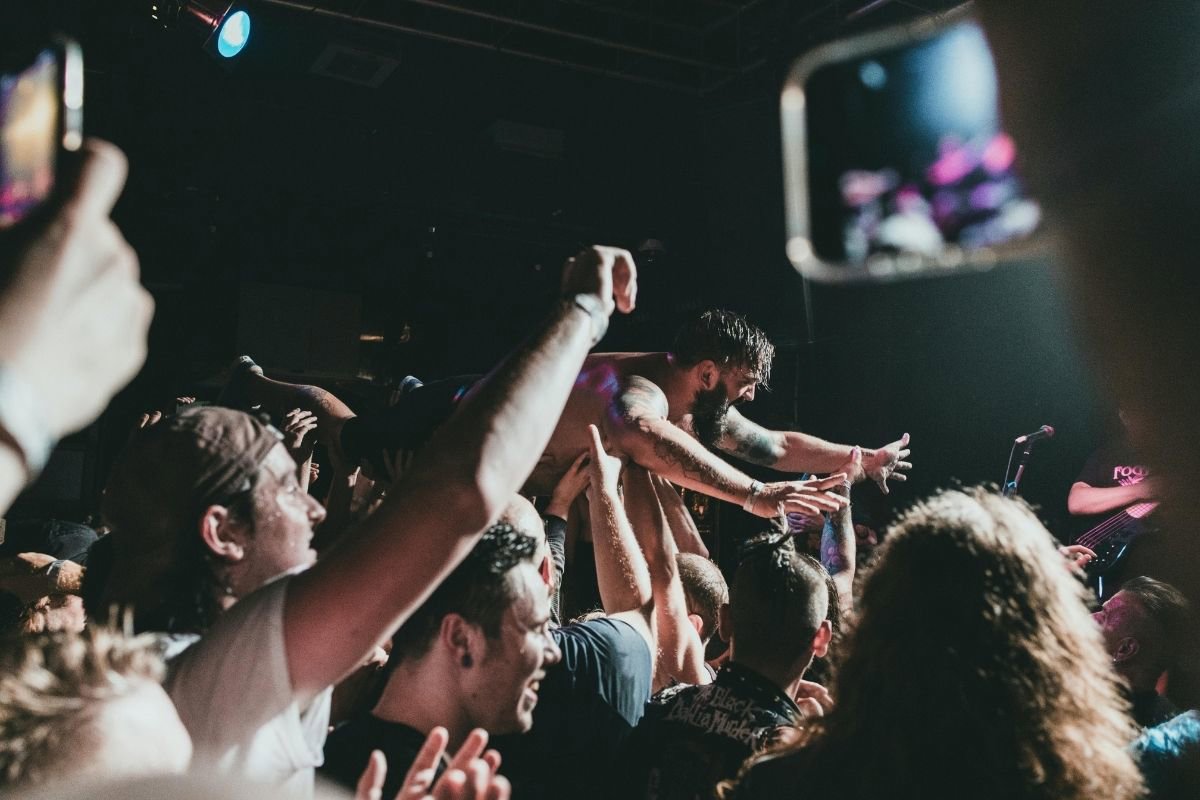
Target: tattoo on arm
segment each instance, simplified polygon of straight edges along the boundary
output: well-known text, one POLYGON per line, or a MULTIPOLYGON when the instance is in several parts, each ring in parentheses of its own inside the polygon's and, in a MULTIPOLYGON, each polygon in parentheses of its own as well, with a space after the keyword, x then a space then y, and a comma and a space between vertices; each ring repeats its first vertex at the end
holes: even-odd
POLYGON ((840 511, 827 515, 822 531, 820 550, 820 560, 830 575, 836 576, 847 572, 852 579, 856 564, 856 542, 853 521, 848 507, 840 511))
POLYGON ((778 434, 763 427, 745 418, 735 409, 731 408, 726 415, 726 430, 719 443, 719 448, 746 461, 765 466, 775 466, 781 457, 778 434))
POLYGON ((821 543, 821 561, 830 575, 838 574, 847 570, 851 565, 846 553, 844 552, 843 543, 838 535, 841 525, 833 519, 827 519, 824 524, 821 543))
POLYGON ((730 500, 739 497, 749 479, 736 469, 708 450, 688 433, 667 419, 669 408, 666 397, 657 385, 639 376, 630 376, 613 402, 609 416, 610 422, 633 434, 643 443, 650 443, 652 452, 645 452, 646 457, 658 463, 639 463, 671 480, 706 492, 730 500))
POLYGON ((668 439, 656 439, 654 443, 655 454, 663 461, 678 467, 685 476, 709 484, 715 480, 715 476, 683 448, 675 442, 668 439))

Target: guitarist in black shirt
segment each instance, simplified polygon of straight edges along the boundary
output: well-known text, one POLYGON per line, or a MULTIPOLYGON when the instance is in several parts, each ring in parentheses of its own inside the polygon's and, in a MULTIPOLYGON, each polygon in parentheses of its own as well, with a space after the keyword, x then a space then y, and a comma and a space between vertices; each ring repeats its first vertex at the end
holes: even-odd
MULTIPOLYGON (((1097 591, 1103 597, 1111 596, 1123 575, 1139 574, 1123 568, 1116 569, 1134 544, 1134 540, 1154 525, 1153 513, 1158 504, 1159 486, 1123 436, 1092 454, 1069 493, 1067 503, 1070 514, 1086 519, 1087 529, 1074 539, 1076 544, 1085 546, 1096 552, 1096 558, 1087 565, 1088 574, 1097 579, 1097 591)), ((1120 419, 1127 428, 1129 421, 1123 412, 1120 419)))

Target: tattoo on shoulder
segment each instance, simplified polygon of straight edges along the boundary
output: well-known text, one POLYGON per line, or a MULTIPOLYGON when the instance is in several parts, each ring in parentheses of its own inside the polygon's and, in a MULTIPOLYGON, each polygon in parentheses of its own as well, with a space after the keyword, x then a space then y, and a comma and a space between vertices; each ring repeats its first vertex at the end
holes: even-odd
POLYGON ((629 422, 639 418, 648 416, 659 417, 667 417, 668 405, 665 395, 657 385, 645 378, 635 375, 628 378, 623 389, 616 399, 617 410, 625 422, 629 422))

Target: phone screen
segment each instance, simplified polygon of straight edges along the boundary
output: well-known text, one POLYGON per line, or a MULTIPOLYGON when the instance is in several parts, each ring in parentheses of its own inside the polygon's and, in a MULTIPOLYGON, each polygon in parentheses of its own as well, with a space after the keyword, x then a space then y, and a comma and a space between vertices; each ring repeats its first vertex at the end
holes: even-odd
POLYGON ((865 264, 875 255, 917 254, 930 259, 944 258, 947 253, 969 253, 1024 239, 1036 229, 1042 215, 1015 170, 1016 144, 1000 125, 995 67, 982 31, 972 20, 949 26, 931 38, 822 65, 811 73, 805 87, 811 241, 816 257, 831 263, 865 264))
POLYGON ((13 225, 49 196, 54 186, 56 165, 61 148, 74 149, 79 145, 79 131, 75 113, 81 107, 81 65, 71 66, 72 46, 57 45, 41 52, 29 67, 17 74, 0 76, 0 228, 13 225), (79 74, 73 78, 71 73, 77 70, 79 74), (77 80, 80 86, 71 86, 77 80))

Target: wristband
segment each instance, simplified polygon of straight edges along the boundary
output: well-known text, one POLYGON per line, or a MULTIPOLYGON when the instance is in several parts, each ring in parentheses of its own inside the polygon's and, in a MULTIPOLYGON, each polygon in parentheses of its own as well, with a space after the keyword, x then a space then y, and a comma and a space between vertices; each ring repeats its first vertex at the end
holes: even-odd
POLYGON ((11 370, 0 366, 0 426, 19 451, 23 459, 27 474, 30 481, 37 476, 45 465, 56 441, 48 429, 41 412, 39 401, 33 388, 11 370))
POLYGON ((57 587, 59 574, 63 566, 66 562, 60 559, 54 561, 46 567, 45 572, 46 576, 50 579, 51 584, 57 587))
POLYGON ((570 303, 588 314, 592 324, 592 337, 591 346, 598 344, 604 336, 607 331, 609 320, 601 301, 593 295, 580 293, 565 299, 570 303))
POLYGON ((753 505, 755 501, 764 487, 763 483, 756 480, 752 480, 748 495, 742 505, 742 509, 749 513, 753 513, 753 505))

